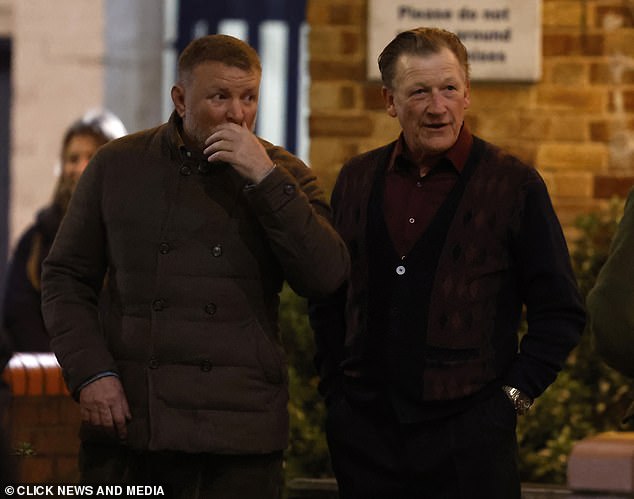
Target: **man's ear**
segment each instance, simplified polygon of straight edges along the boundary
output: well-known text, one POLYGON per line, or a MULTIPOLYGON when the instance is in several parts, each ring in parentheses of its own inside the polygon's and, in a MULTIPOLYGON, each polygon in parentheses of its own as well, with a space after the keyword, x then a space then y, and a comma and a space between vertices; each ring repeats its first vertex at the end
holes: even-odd
POLYGON ((464 96, 464 100, 465 104, 464 108, 465 110, 469 108, 470 106, 470 82, 468 79, 465 83, 464 96))
POLYGON ((397 115, 394 103, 394 96, 393 91, 384 86, 382 88, 382 94, 386 109, 388 115, 392 117, 396 117, 397 115))
POLYGON ((179 84, 175 84, 171 90, 171 97, 175 107, 176 111, 181 118, 183 118, 185 114, 185 91, 183 87, 179 84))

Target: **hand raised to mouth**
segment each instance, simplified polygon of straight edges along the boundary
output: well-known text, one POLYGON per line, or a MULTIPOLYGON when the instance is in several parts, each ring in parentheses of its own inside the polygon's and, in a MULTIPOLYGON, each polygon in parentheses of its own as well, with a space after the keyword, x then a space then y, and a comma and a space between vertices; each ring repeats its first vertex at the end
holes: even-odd
POLYGON ((228 163, 241 175, 248 180, 257 184, 272 170, 274 164, 267 154, 263 146, 244 121, 241 125, 234 123, 224 123, 214 128, 210 136, 206 139, 204 152, 209 162, 222 161, 228 163))

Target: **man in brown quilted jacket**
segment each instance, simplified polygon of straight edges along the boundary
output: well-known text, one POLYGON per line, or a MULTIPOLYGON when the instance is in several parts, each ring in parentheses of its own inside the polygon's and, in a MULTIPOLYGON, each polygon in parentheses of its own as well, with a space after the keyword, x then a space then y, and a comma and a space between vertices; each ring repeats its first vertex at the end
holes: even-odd
POLYGON ((280 492, 282 453, 288 440, 287 369, 278 329, 279 292, 284 280, 299 294, 310 298, 330 293, 340 286, 348 272, 349 258, 344 244, 329 223, 329 207, 312 171, 292 154, 257 137, 253 132, 258 102, 261 69, 257 54, 249 45, 226 35, 210 35, 193 41, 179 57, 178 81, 171 90, 175 110, 166 124, 113 141, 97 153, 82 176, 43 270, 43 315, 70 391, 79 401, 82 417, 80 466, 84 483, 167 484, 175 497, 252 498, 277 498, 280 492), (104 309, 100 314, 96 302, 106 275, 104 309))

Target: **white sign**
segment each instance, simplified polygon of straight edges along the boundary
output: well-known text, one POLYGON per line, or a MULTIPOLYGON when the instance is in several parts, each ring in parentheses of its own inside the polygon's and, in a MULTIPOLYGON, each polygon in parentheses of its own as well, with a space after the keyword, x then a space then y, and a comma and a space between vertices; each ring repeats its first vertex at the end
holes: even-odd
POLYGON ((541 0, 480 0, 476 2, 463 0, 411 0, 407 1, 383 0, 368 0, 368 66, 367 71, 369 79, 380 79, 377 59, 383 49, 395 35, 402 31, 421 26, 444 28, 457 34, 468 49, 472 80, 535 81, 541 79, 541 0))

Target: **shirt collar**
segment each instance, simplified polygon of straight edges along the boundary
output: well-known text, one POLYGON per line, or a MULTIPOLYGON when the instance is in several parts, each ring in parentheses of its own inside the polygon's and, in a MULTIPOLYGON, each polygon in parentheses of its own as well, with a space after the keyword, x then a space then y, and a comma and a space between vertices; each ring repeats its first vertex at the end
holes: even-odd
POLYGON ((169 120, 173 126, 172 140, 178 151, 181 160, 185 160, 202 161, 206 161, 206 157, 198 152, 189 150, 185 144, 182 136, 183 132, 182 127, 182 119, 175 110, 174 110, 169 120))
MULTIPOLYGON (((467 161, 473 142, 473 137, 467 125, 463 123, 456 141, 440 158, 439 164, 446 160, 456 169, 458 173, 462 172, 467 161)), ((402 131, 397 141, 388 165, 388 172, 392 172, 396 169, 403 167, 419 166, 421 165, 414 165, 409 158, 405 155, 406 145, 402 131)))

